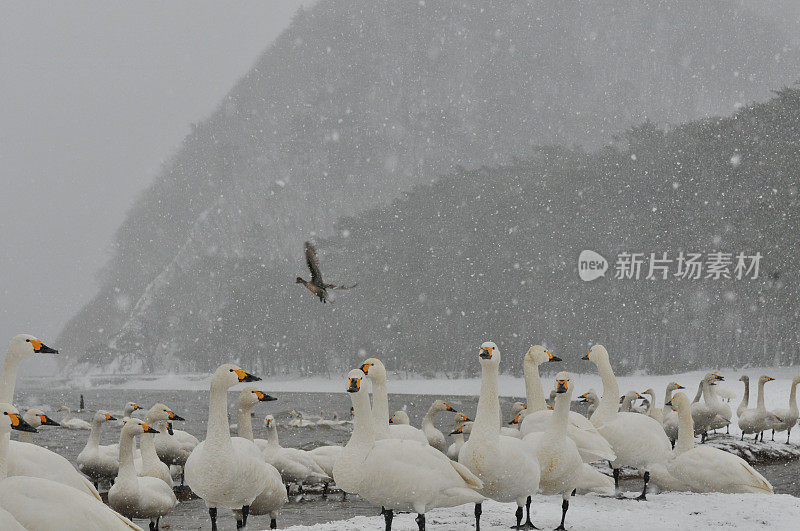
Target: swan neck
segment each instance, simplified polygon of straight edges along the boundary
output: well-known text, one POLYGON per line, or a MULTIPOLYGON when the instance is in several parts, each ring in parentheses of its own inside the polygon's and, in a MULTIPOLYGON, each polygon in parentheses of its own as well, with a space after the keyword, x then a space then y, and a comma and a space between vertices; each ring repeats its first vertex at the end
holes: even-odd
POLYGON ((532 362, 524 363, 523 367, 526 391, 527 409, 532 412, 539 411, 547 409, 539 373, 538 364, 532 362))
POLYGON ((93 420, 90 434, 89 438, 87 442, 87 447, 98 447, 100 442, 100 437, 102 422, 98 420, 93 420))
POLYGON ((360 447, 370 447, 374 445, 375 441, 375 433, 373 417, 370 413, 369 400, 368 396, 364 391, 350 394, 354 412, 354 422, 352 435, 346 446, 352 449, 360 447))
POLYGON ((6 428, 0 431, 0 481, 6 479, 7 475, 7 458, 9 446, 10 436, 10 428, 6 428))
POLYGON ((764 393, 764 389, 765 381, 759 381, 758 389, 757 402, 757 408, 760 410, 765 410, 764 393))
POLYGON ((71 411, 67 406, 65 409, 66 413, 62 419, 61 419, 60 423, 62 423, 62 424, 70 420, 71 416, 71 411))
POLYGON ((15 354, 9 349, 6 355, 0 374, 0 402, 13 404, 13 398, 18 370, 22 358, 15 354))
POLYGON ((472 436, 478 435, 482 437, 492 436, 493 437, 499 436, 499 430, 501 421, 500 416, 500 410, 498 394, 498 380, 499 366, 494 363, 482 363, 482 370, 481 387, 475 420, 473 425, 472 436))
POLYGON ((135 444, 135 437, 122 431, 120 438, 119 449, 119 462, 118 479, 128 480, 136 477, 136 472, 134 467, 133 452, 133 448, 135 444))
POLYGON ((276 425, 273 424, 269 429, 268 427, 267 437, 268 445, 271 447, 276 447, 276 448, 280 446, 278 434, 276 425))
POLYGON ((699 402, 704 392, 704 383, 705 382, 701 381, 698 386, 697 392, 695 396, 692 401, 692 403, 696 403, 699 402))
POLYGON ((237 432, 238 436, 254 442, 254 437, 250 409, 252 408, 244 408, 240 406, 237 410, 237 432))
POLYGON ((690 407, 680 408, 678 412, 679 427, 678 432, 678 438, 675 447, 675 452, 678 454, 690 450, 694 447, 694 425, 690 407))
POLYGON ((558 393, 555 399, 553 421, 552 420, 550 431, 566 436, 567 427, 570 408, 570 397, 571 393, 558 393))
POLYGON ((217 389, 212 385, 210 392, 209 409, 209 416, 207 428, 207 441, 224 445, 231 445, 228 416, 227 415, 227 389, 217 389))
POLYGON ((152 466, 158 463, 158 458, 152 433, 143 433, 140 437, 140 446, 143 465, 152 466))
POLYGON ((603 395, 597 408, 594 414, 600 418, 613 418, 618 412, 618 398, 620 395, 618 384, 614 375, 613 370, 609 362, 605 360, 601 360, 597 365, 598 369, 603 385, 603 395))
POLYGON ((739 408, 747 408, 747 407, 749 403, 749 397, 750 391, 749 380, 745 380, 743 381, 745 388, 744 393, 741 404, 740 404, 739 408))
POLYGON ((797 399, 797 387, 799 382, 793 382, 790 393, 789 402, 789 406, 790 410, 796 415, 798 411, 798 407, 796 397, 797 399))
POLYGON ((18 441, 20 442, 29 443, 33 443, 33 433, 31 432, 24 432, 20 431, 19 434, 18 441))
POLYGON ((374 431, 376 438, 388 438, 389 434, 389 422, 388 424, 389 415, 388 394, 386 380, 383 378, 376 378, 375 380, 371 380, 373 400, 371 414, 374 426, 374 431))
POLYGON ((432 427, 434 426, 433 422, 435 417, 438 412, 439 411, 434 408, 433 404, 429 409, 424 418, 422 424, 424 426, 428 425, 432 427))

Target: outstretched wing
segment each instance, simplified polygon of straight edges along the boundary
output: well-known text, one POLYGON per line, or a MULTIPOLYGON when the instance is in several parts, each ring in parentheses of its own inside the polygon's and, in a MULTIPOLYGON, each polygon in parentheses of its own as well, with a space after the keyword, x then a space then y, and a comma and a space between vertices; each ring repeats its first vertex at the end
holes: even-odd
POLYGON ((315 250, 310 242, 305 242, 305 253, 307 265, 311 273, 311 284, 322 284, 322 279, 315 250))
POLYGON ((357 286, 358 285, 357 283, 352 285, 348 286, 343 285, 339 286, 331 284, 326 284, 323 286, 327 289, 336 290, 344 290, 351 289, 357 286))

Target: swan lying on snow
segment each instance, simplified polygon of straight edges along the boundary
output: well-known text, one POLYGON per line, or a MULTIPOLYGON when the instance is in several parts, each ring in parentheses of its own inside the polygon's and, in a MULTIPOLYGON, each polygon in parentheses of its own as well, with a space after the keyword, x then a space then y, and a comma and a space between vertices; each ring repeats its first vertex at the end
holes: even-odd
POLYGON ((772 487, 768 481, 741 458, 728 452, 708 446, 695 446, 690 401, 684 393, 677 393, 672 399, 672 405, 677 411, 680 423, 678 441, 665 462, 653 468, 654 479, 662 488, 699 492, 742 493, 773 493, 772 487))
POLYGON ((171 486, 171 477, 169 485, 161 479, 149 476, 138 476, 134 466, 135 435, 158 433, 155 429, 138 419, 129 417, 121 431, 119 447, 119 471, 113 485, 108 492, 108 505, 124 516, 131 518, 146 518, 151 520, 150 530, 159 529, 159 521, 161 517, 169 513, 178 503, 171 486))
MULTIPOLYGON (((517 503, 516 520, 518 529, 523 515, 522 506, 527 505, 526 526, 530 521, 530 497, 537 492, 539 487, 540 469, 535 453, 523 440, 501 435, 499 430, 501 419, 498 391, 498 377, 501 358, 500 351, 493 342, 485 342, 481 345, 479 359, 481 366, 481 387, 477 410, 470 437, 459 452, 458 462, 464 465, 483 482, 482 494, 497 501, 517 503)), ((475 513, 476 529, 480 528, 481 502, 476 502, 475 513)), ((527 404, 532 407, 530 400, 527 404)))
POLYGON ((536 455, 541 469, 539 485, 540 492, 545 495, 562 494, 562 518, 558 530, 564 530, 565 517, 569 507, 569 499, 574 490, 592 491, 611 495, 614 491, 613 481, 590 465, 583 462, 574 442, 566 436, 573 384, 569 372, 561 372, 556 375, 556 394, 554 411, 546 431, 531 433, 523 438, 523 442, 531 444, 536 455))
POLYGON ((62 428, 73 430, 91 430, 92 426, 90 423, 82 419, 76 418, 71 418, 71 411, 69 407, 65 406, 61 406, 57 411, 67 411, 64 416, 59 422, 62 428))
MULTIPOLYGON (((43 425, 60 426, 60 424, 49 418, 41 409, 30 408, 25 410, 23 417, 26 422, 33 428, 38 428, 43 425)), ((18 441, 28 443, 33 443, 32 431, 20 431, 18 441)))
POLYGON ((372 416, 375 427, 375 439, 382 439, 386 438, 418 440, 427 444, 428 440, 423 431, 409 425, 388 425, 389 413, 386 368, 378 358, 369 358, 359 367, 369 378, 372 384, 372 416))
POLYGON ((599 433, 608 441, 617 457, 611 462, 615 483, 615 490, 619 491, 619 470, 621 466, 633 467, 643 474, 644 484, 642 492, 638 499, 645 500, 651 467, 655 464, 664 462, 671 447, 670 443, 661 425, 650 417, 636 413, 618 412, 618 404, 619 388, 611 366, 608 353, 602 345, 595 345, 584 358, 595 364, 603 382, 603 395, 599 406, 590 420, 597 428, 599 433))
MULTIPOLYGON (((88 529, 97 530, 142 530, 140 528, 89 494, 54 481, 38 477, 16 476, 6 477, 6 463, 12 464, 15 457, 8 455, 10 430, 34 430, 18 414, 16 408, 6 403, 0 403, 0 524, 3 530, 25 529, 31 531, 37 530, 84 531, 88 529)), ((34 446, 26 443, 19 443, 28 446, 34 446)))
POLYGON ((424 443, 411 440, 387 439, 376 440, 369 399, 362 385, 367 376, 359 369, 348 372, 348 389, 355 413, 353 434, 334 465, 334 479, 337 485, 348 493, 356 493, 365 499, 383 507, 387 529, 390 529, 394 510, 413 511, 418 514, 417 521, 420 530, 425 530, 425 512, 436 507, 450 507, 467 503, 479 503, 486 498, 474 490, 483 486, 480 480, 463 466, 448 459, 439 451, 424 443))

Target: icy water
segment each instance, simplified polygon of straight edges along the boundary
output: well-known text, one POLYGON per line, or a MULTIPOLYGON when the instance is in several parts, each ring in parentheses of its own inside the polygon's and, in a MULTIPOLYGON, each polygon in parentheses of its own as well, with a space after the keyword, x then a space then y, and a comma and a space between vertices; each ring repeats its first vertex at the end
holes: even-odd
MULTIPOLYGON (((109 390, 87 391, 18 390, 15 397, 18 407, 39 407, 58 420, 62 417, 56 411, 62 404, 77 410, 80 392, 84 395, 86 411, 72 415, 90 421, 96 409, 105 409, 120 417, 124 404, 129 401, 137 402, 146 409, 158 402, 164 403, 187 421, 175 424, 175 428, 190 432, 201 440, 205 439, 208 393, 199 391, 109 390)), ((271 414, 277 419, 279 438, 282 445, 307 449, 326 444, 344 444, 349 436, 349 426, 331 427, 292 428, 287 426, 291 410, 303 412, 307 417, 317 419, 322 411, 329 420, 335 410, 342 420, 349 418, 350 401, 346 393, 271 393, 266 382, 260 389, 277 397, 278 401, 258 404, 253 411, 253 425, 256 438, 267 438, 263 422, 264 415, 271 414)), ((354 496, 348 496, 345 502, 338 491, 332 492, 325 498, 317 491, 304 494, 301 500, 295 495, 279 514, 278 526, 321 523, 361 515, 376 515, 380 509, 354 496)), ((181 502, 171 514, 162 520, 162 527, 170 529, 210 529, 210 523, 204 503, 185 489, 178 495, 181 502)), ((74 464, 88 437, 89 431, 75 431, 46 426, 34 435, 36 442, 64 456, 74 464)), ((788 462, 756 464, 756 468, 773 484, 776 492, 800 496, 800 464, 797 460, 788 462)), ((433 400, 440 397, 429 395, 393 395, 390 399, 390 411, 406 408, 414 424, 418 425, 433 400)), ((455 408, 473 416, 477 405, 477 397, 442 397, 455 408)), ((119 427, 108 423, 103 426, 101 444, 118 443, 119 427)), ((220 511, 219 530, 235 529, 235 522, 229 511, 220 511)), ((441 413, 437 418, 437 425, 446 435, 451 430, 453 415, 441 413)), ((253 516, 247 521, 251 529, 269 528, 268 516, 253 516)), ((235 404, 239 392, 230 392, 228 398, 231 423, 235 421, 235 404)), ((633 491, 641 489, 641 479, 623 480, 623 489, 633 491)), ((505 420, 510 418, 512 399, 500 398, 505 420)), ((146 528, 147 522, 139 519, 139 524, 146 528)), ((143 417, 144 412, 136 412, 135 416, 143 417)))

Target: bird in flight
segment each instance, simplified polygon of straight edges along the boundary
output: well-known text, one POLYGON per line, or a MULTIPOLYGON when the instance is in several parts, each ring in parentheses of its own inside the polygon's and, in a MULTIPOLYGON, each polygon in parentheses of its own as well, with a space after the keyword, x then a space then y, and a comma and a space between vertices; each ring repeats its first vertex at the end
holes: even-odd
POLYGON ((325 284, 323 281, 315 249, 309 242, 305 242, 305 255, 307 265, 311 273, 311 280, 307 281, 300 277, 296 277, 296 283, 302 284, 308 289, 324 303, 328 301, 334 302, 328 296, 327 290, 341 290, 355 288, 357 284, 346 286, 339 286, 332 284, 325 284))

